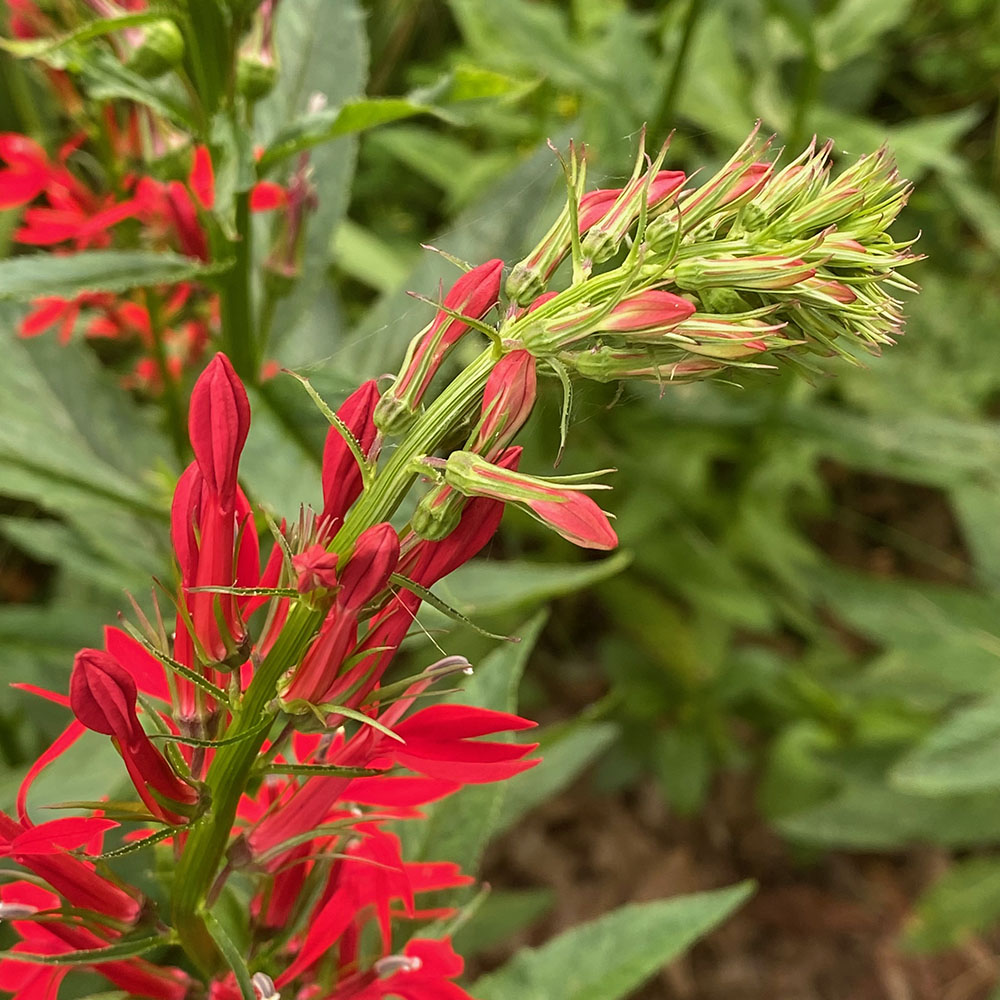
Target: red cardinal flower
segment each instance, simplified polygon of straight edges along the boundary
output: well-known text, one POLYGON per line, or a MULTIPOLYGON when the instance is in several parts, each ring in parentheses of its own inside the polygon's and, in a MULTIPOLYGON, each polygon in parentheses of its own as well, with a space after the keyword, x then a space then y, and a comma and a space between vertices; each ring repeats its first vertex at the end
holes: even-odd
MULTIPOLYGON (((324 502, 323 515, 331 530, 341 521, 362 490, 363 477, 356 458, 339 429, 331 427, 327 434, 323 456, 322 481, 324 502)), ((375 380, 364 383, 348 397, 335 413, 358 442, 362 454, 369 458, 378 435, 373 416, 379 400, 379 392, 375 380)))
POLYGON ((138 793, 153 815, 170 823, 182 823, 198 799, 197 791, 180 779, 143 730, 136 713, 137 691, 134 679, 109 653, 94 649, 84 649, 76 656, 70 682, 70 700, 73 711, 80 722, 89 729, 109 736, 122 758, 138 793))
POLYGON ((439 311, 431 324, 411 341, 399 375, 391 390, 384 394, 375 411, 375 423, 383 433, 392 434, 402 431, 408 425, 435 375, 448 354, 469 329, 468 324, 452 316, 452 312, 477 320, 485 315, 498 301, 503 260, 493 259, 470 270, 455 282, 442 302, 451 312, 439 311))

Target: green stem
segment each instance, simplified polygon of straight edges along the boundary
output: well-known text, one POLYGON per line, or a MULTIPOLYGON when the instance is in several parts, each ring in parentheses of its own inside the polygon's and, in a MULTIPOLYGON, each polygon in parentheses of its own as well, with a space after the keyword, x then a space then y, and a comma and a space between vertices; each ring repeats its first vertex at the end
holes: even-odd
POLYGON ((13 122, 7 127, 24 132, 44 144, 44 127, 23 66, 15 57, 5 52, 0 52, 0 75, 10 100, 10 108, 5 110, 5 116, 12 111, 18 125, 13 122))
POLYGON ((669 78, 649 131, 654 140, 666 130, 675 113, 675 105, 688 63, 692 39, 699 20, 706 6, 705 0, 690 0, 682 29, 681 41, 673 64, 669 78))
POLYGON ((233 267, 225 274, 221 292, 221 312, 223 345, 237 373, 244 381, 256 384, 258 380, 257 361, 254 340, 250 283, 250 274, 252 257, 249 191, 236 194, 235 218, 237 239, 228 246, 234 258, 233 267))
POLYGON ((407 493, 416 475, 412 460, 437 449, 453 427, 462 421, 471 409, 480 403, 486 382, 497 360, 493 347, 485 351, 451 382, 401 441, 383 471, 379 473, 370 489, 365 491, 352 508, 331 547, 342 557, 350 551, 361 532, 371 525, 389 520, 407 493))
POLYGON ((188 459, 188 441, 185 425, 185 410, 178 383, 169 368, 163 335, 164 331, 159 295, 152 288, 146 288, 145 296, 150 325, 153 355, 163 388, 163 398, 165 406, 169 431, 174 451, 180 466, 186 466, 188 459))
MULTIPOLYGON (((218 749, 205 780, 212 796, 208 812, 191 826, 177 869, 172 912, 174 925, 186 952, 207 976, 223 969, 221 957, 206 923, 207 897, 225 854, 237 809, 267 733, 262 732, 218 749)), ((491 347, 459 374, 419 418, 370 487, 353 507, 331 548, 343 558, 365 528, 390 518, 413 482, 413 459, 436 450, 458 422, 480 403, 484 385, 497 359, 491 347)), ((275 696, 283 673, 300 661, 320 624, 320 613, 301 603, 293 605, 276 643, 260 665, 225 735, 227 739, 256 731, 275 696)))

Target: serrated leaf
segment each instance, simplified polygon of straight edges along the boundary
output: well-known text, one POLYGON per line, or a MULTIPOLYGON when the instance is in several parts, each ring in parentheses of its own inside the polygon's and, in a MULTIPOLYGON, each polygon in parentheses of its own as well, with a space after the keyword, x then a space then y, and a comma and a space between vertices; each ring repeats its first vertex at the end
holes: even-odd
POLYGON ((204 279, 222 273, 231 265, 229 261, 207 264, 175 253, 134 250, 87 250, 67 255, 42 253, 25 255, 0 261, 0 300, 11 299, 29 300, 44 296, 70 298, 85 292, 118 292, 157 285, 204 279))
POLYGON ((572 929, 539 948, 520 951, 500 969, 476 980, 470 991, 479 1000, 620 1000, 639 986, 658 969, 682 953, 700 937, 712 929, 749 898, 754 888, 749 882, 734 887, 655 902, 625 906, 604 917, 572 929))

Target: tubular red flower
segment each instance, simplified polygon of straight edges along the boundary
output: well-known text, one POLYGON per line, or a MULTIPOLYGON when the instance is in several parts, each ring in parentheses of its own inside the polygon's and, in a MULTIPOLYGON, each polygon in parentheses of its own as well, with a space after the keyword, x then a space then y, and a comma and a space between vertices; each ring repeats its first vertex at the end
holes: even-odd
POLYGON ((539 478, 509 471, 486 461, 471 452, 455 451, 448 457, 444 474, 445 482, 467 496, 489 497, 518 505, 570 541, 582 547, 607 550, 617 546, 617 537, 604 513, 593 500, 578 491, 584 487, 566 488, 539 478))
MULTIPOLYGON (((98 874, 90 863, 57 849, 57 840, 64 844, 73 842, 73 836, 67 842, 64 827, 49 837, 50 823, 28 828, 0 811, 0 852, 43 879, 74 906, 89 909, 126 924, 135 923, 141 911, 140 901, 109 880, 98 874)), ((91 825, 86 828, 88 840, 96 828, 91 825)))
POLYGON ((611 332, 626 333, 634 331, 656 329, 668 330, 695 313, 695 304, 682 297, 662 290, 650 289, 625 299, 613 308, 609 315, 594 324, 599 330, 611 332))
MULTIPOLYGON (((323 516, 333 526, 339 523, 361 492, 363 480, 362 472, 353 453, 337 428, 331 427, 327 435, 323 457, 322 479, 324 503, 323 516)), ((377 435, 373 416, 379 397, 377 382, 371 380, 364 383, 347 398, 337 411, 337 415, 357 440, 364 455, 369 456, 377 435)))
POLYGON ((110 737, 123 760, 138 793, 153 815, 170 823, 184 823, 184 815, 199 800, 196 790, 181 780, 145 734, 136 714, 137 691, 134 679, 109 653, 94 649, 83 649, 75 657, 70 683, 70 703, 75 716, 87 728, 110 737))
POLYGON ((498 301, 503 260, 493 259, 472 269, 457 280, 442 302, 450 311, 440 310, 431 324, 411 341, 402 368, 392 389, 385 393, 376 408, 374 419, 379 429, 388 434, 396 433, 407 426, 445 358, 469 329, 468 324, 450 314, 454 313, 477 319, 485 315, 498 301))
POLYGON ((234 505, 239 458, 248 435, 251 417, 249 403, 245 389, 227 357, 220 352, 213 358, 195 384, 191 397, 189 416, 189 431, 196 459, 208 488, 217 498, 221 506, 231 509, 234 505))

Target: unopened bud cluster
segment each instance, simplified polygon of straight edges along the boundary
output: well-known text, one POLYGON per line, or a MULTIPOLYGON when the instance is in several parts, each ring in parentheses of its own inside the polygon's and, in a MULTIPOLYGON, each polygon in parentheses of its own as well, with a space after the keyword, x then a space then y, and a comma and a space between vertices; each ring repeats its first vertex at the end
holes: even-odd
POLYGON ((622 189, 585 190, 585 158, 572 148, 565 164, 569 201, 536 247, 510 271, 503 286, 510 305, 500 304, 501 260, 469 269, 444 296, 434 321, 413 339, 396 382, 379 400, 373 419, 382 436, 404 434, 416 418, 435 377, 458 342, 476 328, 492 340, 493 363, 483 391, 480 414, 462 450, 445 459, 425 455, 415 467, 435 483, 417 507, 410 524, 416 535, 432 540, 444 538, 455 528, 467 498, 488 496, 518 505, 575 543, 596 548, 612 548, 616 538, 603 512, 578 490, 596 488, 535 479, 516 472, 516 450, 509 447, 534 405, 536 371, 601 381, 640 379, 666 385, 713 377, 737 368, 774 369, 778 360, 804 367, 809 355, 841 355, 855 361, 853 348, 876 352, 901 330, 900 304, 890 292, 916 287, 897 270, 918 258, 887 233, 910 193, 884 148, 832 176, 831 145, 811 146, 782 170, 766 156, 769 144, 754 131, 719 171, 695 187, 682 172, 662 169, 667 146, 651 161, 641 148, 632 176, 622 189), (572 260, 569 281, 553 281, 562 262, 572 260), (498 305, 503 313, 498 324, 484 322, 498 305))

